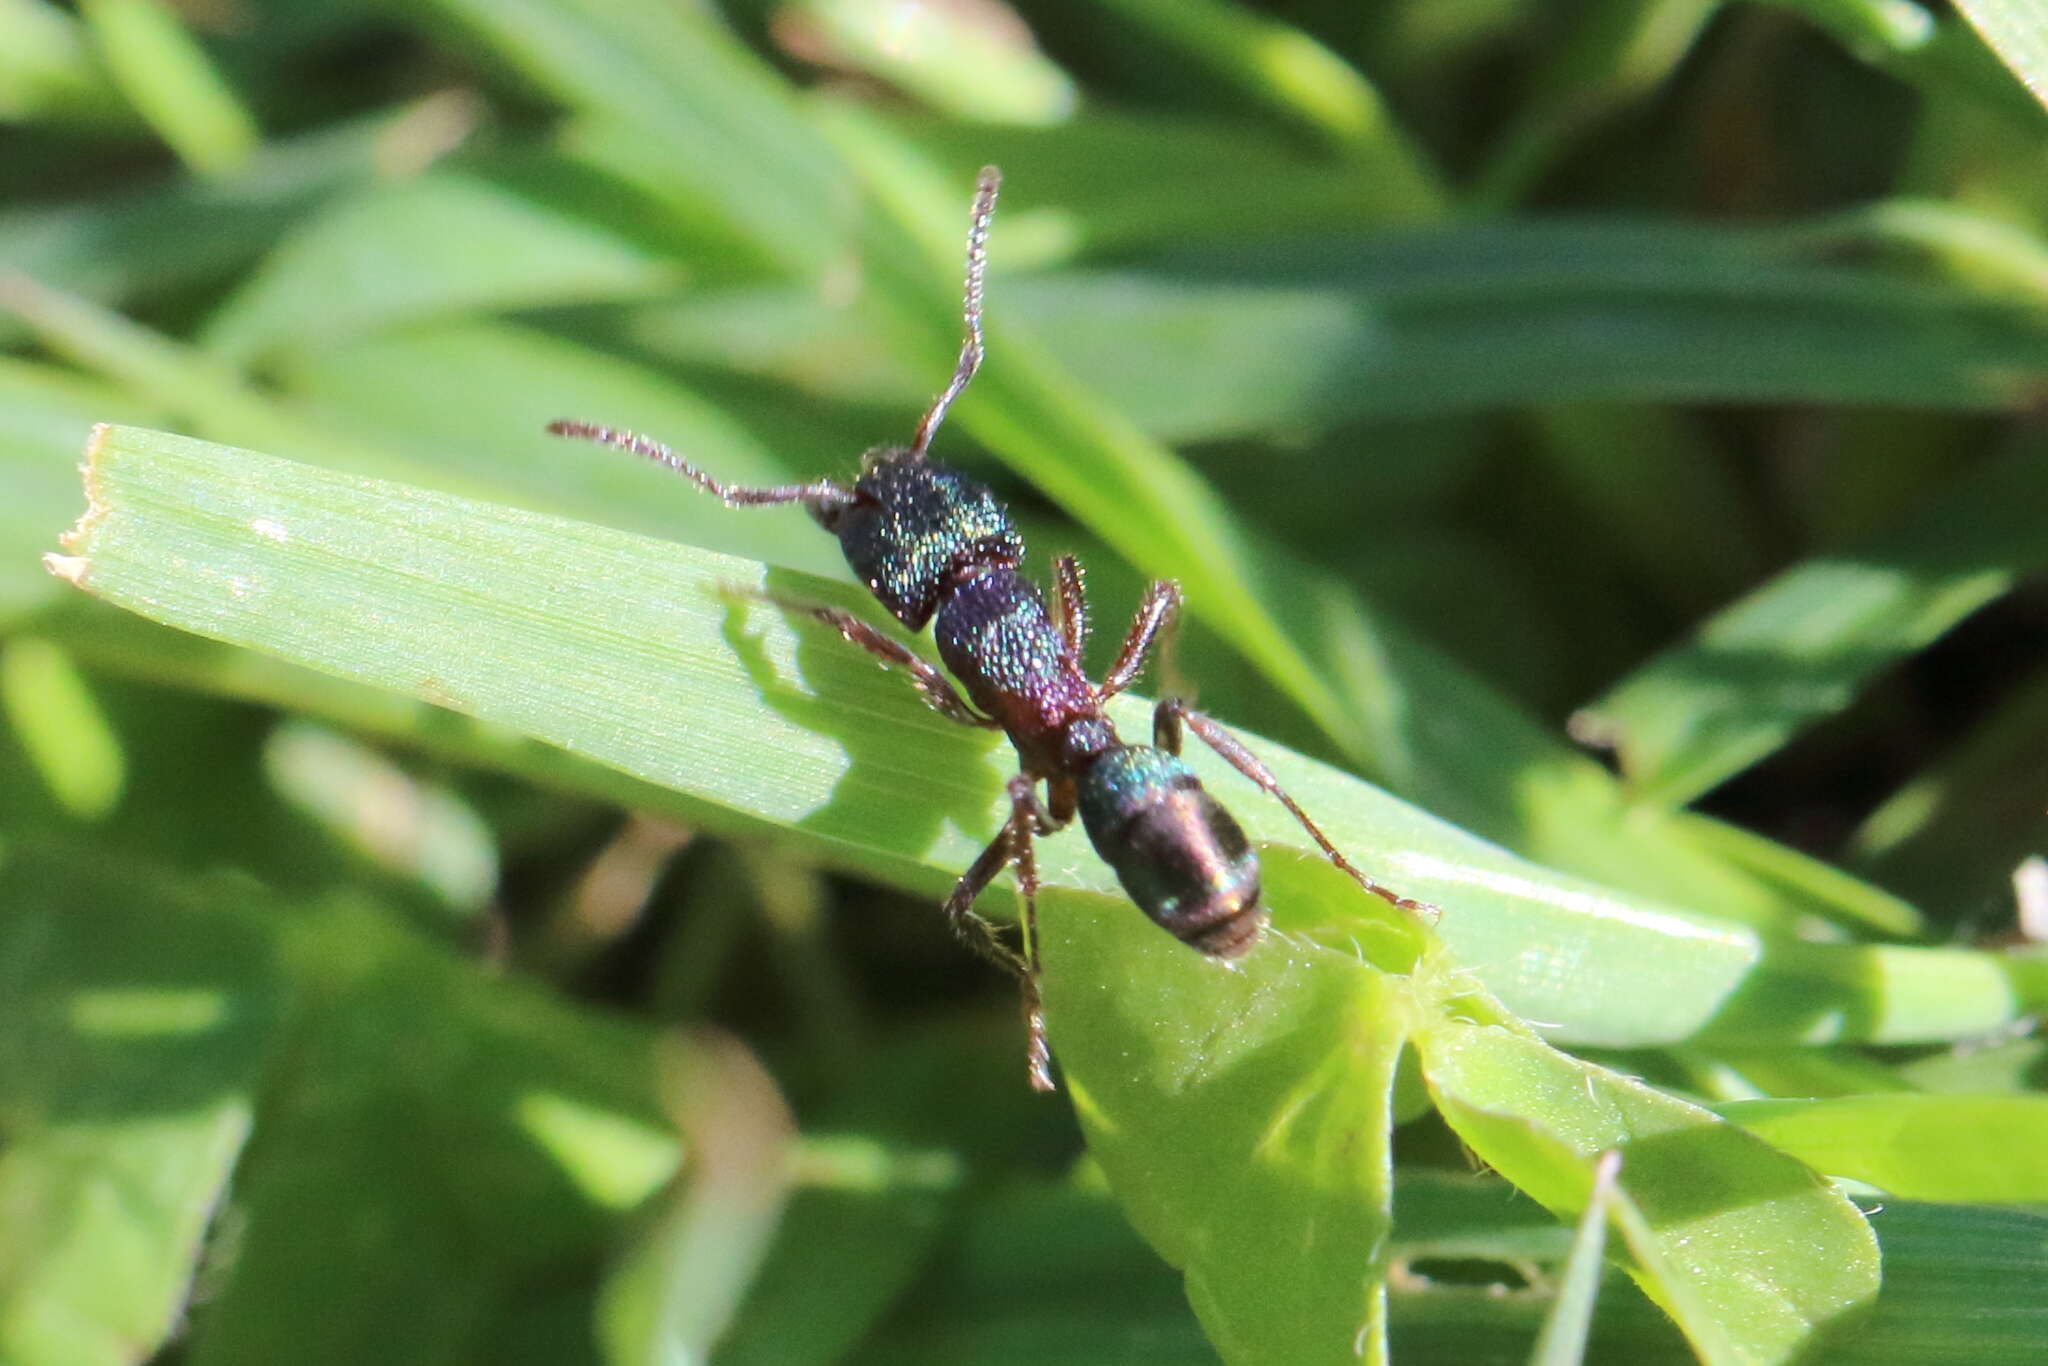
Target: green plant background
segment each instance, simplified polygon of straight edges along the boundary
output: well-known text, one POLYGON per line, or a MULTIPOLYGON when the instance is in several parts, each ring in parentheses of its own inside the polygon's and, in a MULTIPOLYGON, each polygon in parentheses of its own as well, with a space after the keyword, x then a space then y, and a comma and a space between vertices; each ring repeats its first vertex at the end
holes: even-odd
POLYGON ((0 540, 0 1361, 1143 1361, 1496 1360, 2025 1362, 2048 1345, 2048 1116, 2029 1022, 2048 993, 2048 965, 2013 947, 2014 870, 2048 835, 2041 599, 2025 582, 2048 553, 2048 452, 2034 418, 2048 373, 2041 5, 1884 2, 1284 5, 1158 0, 956 5, 445 0, 420 5, 0 0, 0 540), (752 582, 857 605, 832 546, 799 513, 734 513, 649 466, 538 434, 561 415, 646 429, 735 480, 848 473, 863 447, 901 439, 951 361, 966 190, 985 161, 1009 176, 992 248, 990 363, 940 441, 1016 505, 1036 552, 1084 555, 1101 638, 1115 636, 1149 574, 1181 581, 1191 616, 1173 667, 1379 876, 1445 907, 1433 928, 1381 913, 1308 858, 1285 814, 1205 762, 1264 850, 1280 932, 1238 975, 1220 975, 1132 913, 1076 834, 1047 846, 1047 1000, 1071 1104, 1026 1090, 1012 995, 945 938, 932 904, 996 825, 1003 752, 942 723, 862 657, 720 589, 752 582), (1772 1146, 1851 1186, 1865 1219, 1772 1146))

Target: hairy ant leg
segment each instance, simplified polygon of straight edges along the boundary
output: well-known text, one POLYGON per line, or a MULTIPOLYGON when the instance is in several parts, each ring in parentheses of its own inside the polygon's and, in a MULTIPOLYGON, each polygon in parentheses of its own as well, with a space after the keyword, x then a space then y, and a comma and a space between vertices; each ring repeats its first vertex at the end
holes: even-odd
POLYGON ((1012 812, 999 833, 961 877, 943 908, 954 934, 979 954, 1018 979, 1027 1030, 1027 1075, 1034 1090, 1055 1090, 1050 1071, 1050 1056, 1036 972, 1036 899, 1038 888, 1034 838, 1059 828, 1036 796, 1036 781, 1020 773, 1008 782, 1012 812), (993 924, 972 910, 973 903, 1006 867, 1014 867, 1024 905, 1022 954, 1004 943, 993 924))
POLYGON ((1429 903, 1402 896, 1359 870, 1334 845, 1312 819, 1284 789, 1262 761, 1212 718, 1193 710, 1178 698, 1167 698, 1156 705, 1154 723, 1155 745, 1177 755, 1181 752, 1183 724, 1229 764, 1281 803, 1307 832, 1329 860, 1371 894, 1401 908, 1421 914, 1433 921, 1441 916, 1441 909, 1429 903))
POLYGON ((1001 729, 999 722, 974 710, 957 692, 941 671, 907 647, 848 611, 741 589, 734 592, 772 604, 783 609, 812 617, 835 630, 843 639, 869 652, 885 665, 899 667, 908 673, 922 700, 935 711, 956 722, 984 729, 1001 729))
POLYGON ((1084 648, 1088 631, 1088 618, 1083 571, 1077 557, 1062 554, 1053 561, 1056 592, 1054 600, 1055 622, 1068 653, 1078 660, 1084 648))
POLYGON ((1157 580, 1150 585, 1111 669, 1096 689, 1097 699, 1105 701, 1126 689, 1137 678, 1156 639, 1163 645, 1170 640, 1176 625, 1181 596, 1178 584, 1170 580, 1157 580))

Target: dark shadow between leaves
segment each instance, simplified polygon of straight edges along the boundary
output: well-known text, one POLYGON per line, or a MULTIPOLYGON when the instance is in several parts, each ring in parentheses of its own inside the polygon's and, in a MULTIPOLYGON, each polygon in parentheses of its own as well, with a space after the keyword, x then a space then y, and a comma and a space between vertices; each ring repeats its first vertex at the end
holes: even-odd
POLYGON ((219 884, 205 897, 171 885, 149 869, 110 862, 105 850, 51 846, 10 850, 0 864, 0 1031, 9 1041, 0 1070, 0 1111, 9 1126, 47 1122, 110 1121, 189 1112, 251 1089, 276 1039, 286 1004, 271 942, 253 913, 254 888, 219 884))
POLYGON ((1764 1141, 1733 1125, 1701 1124, 1632 1138, 1621 1145, 1625 1188, 1654 1229, 1663 1230, 1825 1188, 1826 1181, 1801 1164, 1782 1157, 1764 1141))

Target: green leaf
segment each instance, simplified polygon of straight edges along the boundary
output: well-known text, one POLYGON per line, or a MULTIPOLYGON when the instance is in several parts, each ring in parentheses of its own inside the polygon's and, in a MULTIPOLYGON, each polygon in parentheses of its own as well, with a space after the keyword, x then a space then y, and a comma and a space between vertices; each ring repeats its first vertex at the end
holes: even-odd
MULTIPOLYGON (((161 621, 471 714, 673 792, 660 809, 719 828, 796 836, 820 859, 936 894, 973 859, 1006 810, 1007 752, 919 706, 910 688, 826 631, 792 628, 785 614, 729 594, 764 582, 760 565, 613 531, 135 429, 110 428, 94 442, 87 514, 52 567, 97 595, 161 621)), ((1442 930, 1454 953, 1517 1010, 1566 1038, 1625 1047, 1674 1042, 1705 1032, 1725 1040, 1942 1039, 1984 1032, 2048 999, 2048 965, 1981 953, 1774 942, 1740 926, 1714 925, 1526 863, 1338 772, 1258 741, 1263 758, 1340 844, 1389 884, 1447 907, 1442 930)), ((1252 836, 1299 847, 1300 829, 1210 755, 1192 760, 1232 802, 1252 836)), ((1051 886, 1113 893, 1111 874, 1072 838, 1049 847, 1041 872, 1051 886)), ((850 605, 860 600, 848 587, 775 571, 764 580, 780 594, 850 605)), ((528 772, 576 772, 501 738, 485 751, 528 772)), ((1111 712, 1134 734, 1148 724, 1144 702, 1125 698, 1111 712)))
POLYGON ((2048 1130, 2048 1097, 2037 1095, 1931 1095, 1901 1093, 1814 1100, 1762 1100, 1739 1102, 1720 1107, 1720 1113, 1824 1173, 1856 1180, 1908 1199, 1990 1203, 2048 1203, 2048 1153, 2040 1139, 2048 1130))
MULTIPOLYGON (((1091 904, 1063 904, 1043 922, 1044 991, 1061 1069, 1098 1161, 1135 1226, 1186 1278, 1188 1296, 1218 1352, 1233 1362, 1385 1362, 1385 1276, 1391 1220, 1391 1097, 1405 1030, 1399 985, 1362 961, 1281 939, 1237 967, 1193 956, 1122 907, 1096 897, 1091 904)), ((1290 908, 1289 927, 1310 919, 1319 867, 1297 878, 1289 861, 1268 859, 1262 870, 1273 905, 1290 908)))
POLYGON ((2048 364, 2048 325, 2041 312, 1992 295, 1811 261, 1795 235, 1667 223, 1523 221, 1272 243, 1250 264, 1241 252, 1186 252, 1146 271, 1070 272, 1014 286, 1018 308, 1063 362, 1149 426, 1186 407, 1194 430, 1260 431, 1291 422, 1443 412, 1518 403, 1593 400, 1721 402, 1823 401, 1971 409, 2019 405, 2048 364))
POLYGON ((1378 91, 1352 66, 1306 31, 1229 0, 1112 0, 1108 7, 1138 32, 1144 45, 1182 59, 1181 70, 1198 72, 1314 133, 1354 162, 1354 174, 1372 186, 1375 196, 1405 216, 1434 216, 1444 207, 1434 169, 1401 129, 1378 91))
POLYGON ((154 879, 111 867, 103 852, 14 849, 0 861, 0 1085, 0 1202, 9 1212, 0 1232, 0 1358, 24 1366, 129 1366, 150 1356, 178 1325, 204 1238, 249 1131, 257 1076, 277 1036, 282 993, 268 942, 251 928, 254 897, 244 888, 216 891, 217 910, 154 879))
POLYGON ((220 174, 239 168, 261 138, 253 116, 234 94, 171 7, 154 0, 82 0, 81 12, 93 34, 110 75, 136 109, 190 167, 204 174, 220 174))
POLYGON ((434 0, 429 4, 388 6, 401 22, 450 30, 478 46, 495 66, 517 72, 568 108, 638 133, 648 155, 658 160, 670 200, 724 222, 730 247, 805 279, 820 273, 840 242, 838 214, 847 207, 847 177, 818 135, 798 119, 787 86, 709 13, 667 5, 594 3, 588 0, 434 0))
POLYGON ((1879 1286, 1878 1244, 1854 1206, 1798 1162, 1704 1111, 1624 1077, 1556 1052, 1519 1030, 1447 1019, 1420 1025, 1414 1037, 1426 1079, 1447 1121, 1484 1161, 1562 1216, 1586 1209, 1600 1155, 1613 1149, 1622 1156, 1615 1212, 1644 1288, 1678 1323, 1706 1362, 1788 1362, 1837 1320, 1875 1297, 1879 1286))
MULTIPOLYGON (((100 302, 148 302, 226 277, 270 247, 286 227, 336 189, 372 177, 378 157, 421 141, 445 109, 432 101, 262 145, 234 175, 123 190, 76 202, 26 205, 0 211, 0 258, 49 287, 84 295, 100 302)), ((16 330, 11 319, 0 318, 0 338, 11 338, 16 330)))
POLYGON ((675 1141, 653 1103, 651 1041, 645 1030, 574 1009, 524 984, 505 982, 394 930, 385 916, 356 907, 327 907, 288 918, 274 927, 299 996, 290 1054, 265 1088, 262 1139, 236 1184, 239 1249, 189 1349, 196 1366, 242 1366, 265 1361, 437 1363, 456 1357, 495 1359, 555 1303, 577 1317, 578 1340, 587 1340, 591 1295, 587 1267, 616 1240, 624 1210, 652 1193, 676 1166, 675 1141), (393 1324, 421 1325, 394 1339, 393 1324))

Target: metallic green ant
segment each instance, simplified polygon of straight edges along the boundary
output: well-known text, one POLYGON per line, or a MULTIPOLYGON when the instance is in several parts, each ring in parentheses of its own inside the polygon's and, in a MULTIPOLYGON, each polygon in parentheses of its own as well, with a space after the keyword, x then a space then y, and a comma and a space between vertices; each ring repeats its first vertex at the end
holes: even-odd
POLYGON ((968 241, 964 316, 966 335, 951 382, 925 413, 909 446, 869 450, 857 480, 751 488, 725 485, 651 439, 585 422, 555 421, 549 431, 625 448, 664 464, 733 507, 798 503, 839 540, 851 569, 893 616, 913 633, 932 623, 940 659, 967 695, 964 700, 939 670, 865 621, 838 609, 791 603, 889 664, 905 669, 927 705, 962 724, 1004 731, 1018 751, 1020 771, 1008 784, 1012 813, 999 833, 961 878, 944 906, 949 923, 967 945, 1019 980, 1027 1022, 1029 1079, 1040 1091, 1054 1088, 1036 977, 1036 837, 1062 829, 1078 811, 1091 841, 1136 904, 1155 922, 1205 955, 1234 960, 1253 948, 1266 924, 1257 857, 1236 820, 1209 795, 1179 755, 1186 729, 1287 808, 1332 862, 1373 895, 1410 910, 1434 914, 1436 908, 1395 894, 1350 864, 1260 760, 1213 720, 1171 697, 1156 704, 1151 746, 1122 743, 1103 706, 1136 679, 1155 640, 1175 622, 1181 591, 1171 580, 1152 583, 1110 671, 1100 683, 1089 681, 1080 658, 1088 624, 1080 564, 1069 555, 1055 561, 1056 608, 1018 572, 1026 548, 1003 507, 984 484, 926 457, 941 419, 981 366, 986 240, 1001 177, 992 166, 979 175, 968 241), (979 894, 1005 869, 1014 867, 1024 903, 1023 948, 1012 948, 972 907, 979 894))

